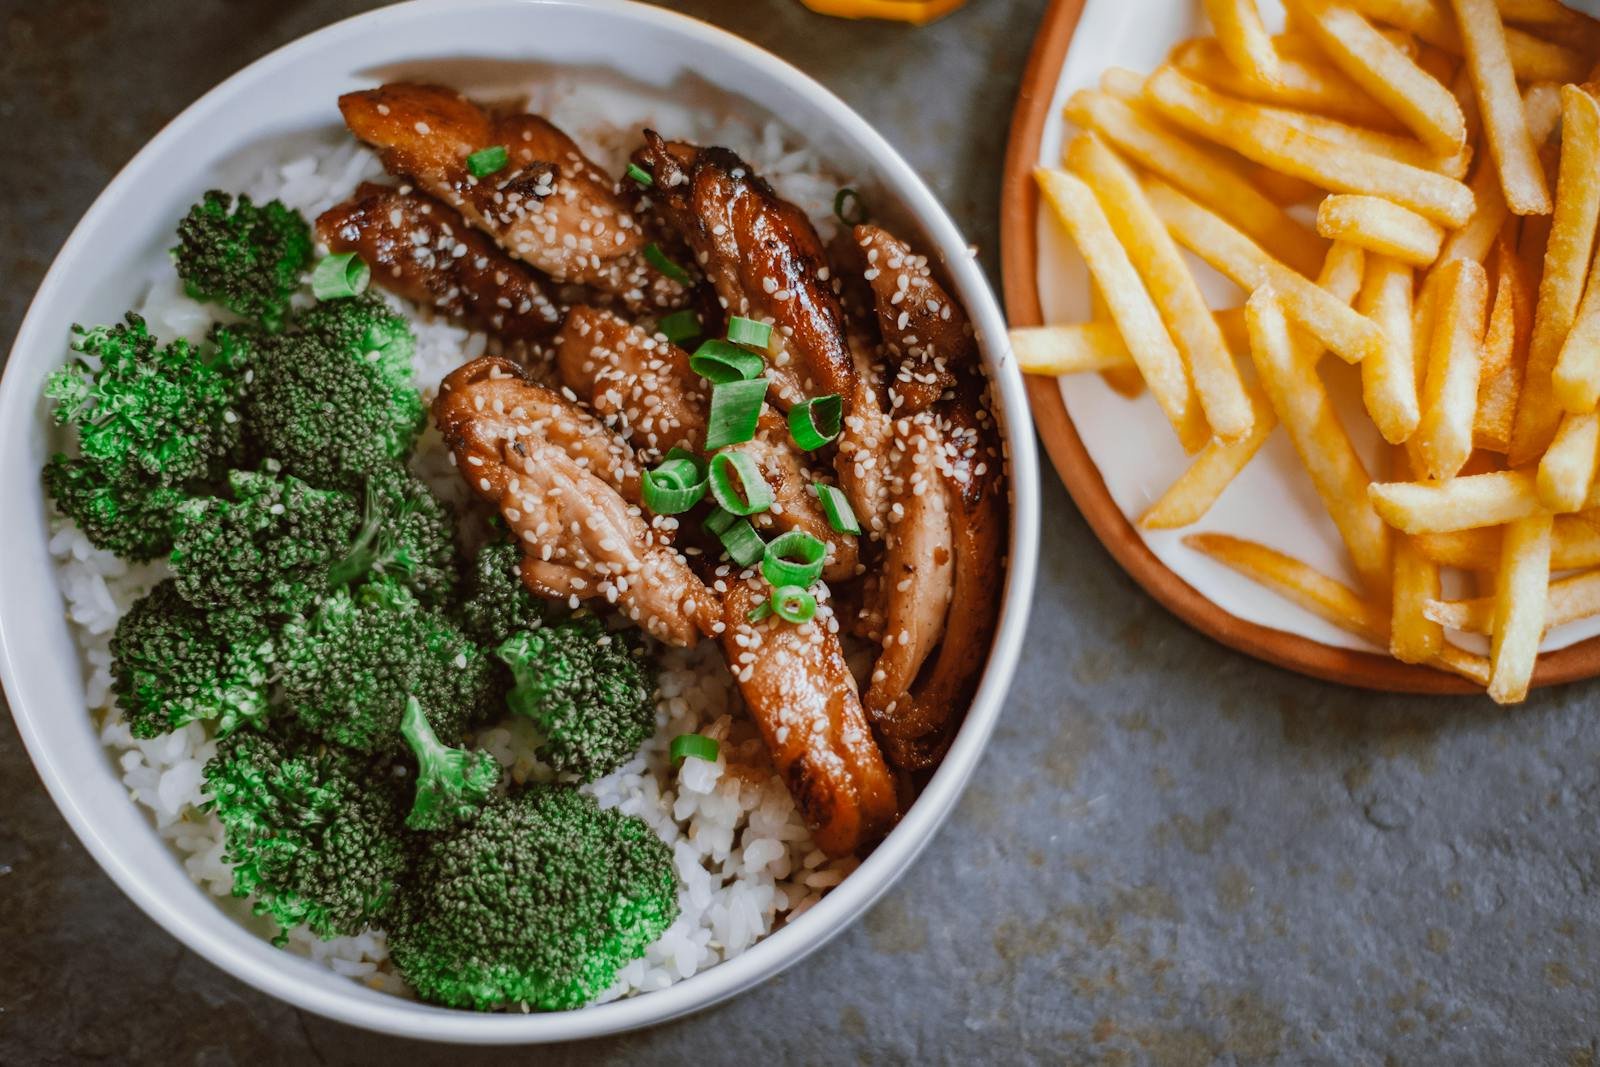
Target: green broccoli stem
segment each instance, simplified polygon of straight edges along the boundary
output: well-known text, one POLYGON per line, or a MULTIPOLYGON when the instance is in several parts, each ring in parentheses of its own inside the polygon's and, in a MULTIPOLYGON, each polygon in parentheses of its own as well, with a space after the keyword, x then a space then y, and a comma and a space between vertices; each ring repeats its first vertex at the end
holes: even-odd
POLYGON ((383 515, 375 488, 370 478, 366 482, 362 525, 346 556, 328 571, 328 580, 331 588, 338 589, 356 582, 373 573, 397 573, 404 578, 410 578, 416 570, 416 560, 385 527, 404 519, 408 508, 400 508, 395 515, 383 515))

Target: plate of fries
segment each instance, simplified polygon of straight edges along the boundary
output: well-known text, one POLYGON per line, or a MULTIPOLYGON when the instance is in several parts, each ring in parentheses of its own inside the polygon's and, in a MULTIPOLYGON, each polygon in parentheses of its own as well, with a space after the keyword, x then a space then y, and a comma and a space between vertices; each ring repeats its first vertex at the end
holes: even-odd
POLYGON ((1251 655, 1315 676, 1370 688, 1420 692, 1485 692, 1502 705, 1523 701, 1530 688, 1600 673, 1600 208, 1600 23, 1555 0, 1095 0, 1056 0, 1041 27, 1012 126, 1002 212, 1004 282, 1013 338, 1041 435, 1069 491, 1100 539, 1139 583, 1190 624, 1251 655))

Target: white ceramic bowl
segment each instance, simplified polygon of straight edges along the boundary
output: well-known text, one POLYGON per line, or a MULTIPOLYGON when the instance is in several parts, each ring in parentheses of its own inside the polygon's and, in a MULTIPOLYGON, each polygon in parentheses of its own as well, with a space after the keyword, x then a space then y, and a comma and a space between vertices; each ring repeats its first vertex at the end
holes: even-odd
POLYGON ((386 8, 325 28, 256 62, 207 94, 152 140, 105 190, 72 234, 46 277, 21 328, 0 388, 0 534, 9 556, 0 575, 0 675, 26 747, 55 802, 96 860, 144 911, 196 952, 248 983, 307 1010, 374 1030, 427 1039, 475 1043, 554 1042, 627 1030, 695 1011, 748 988, 814 950, 864 911, 910 863, 951 809, 990 735, 1017 660, 1035 577, 1037 530, 1037 464, 1021 378, 1007 348, 1002 314, 958 230, 905 161, 857 115, 817 83, 766 52, 704 24, 654 8, 609 0, 421 0, 386 8), (84 709, 82 675, 47 546, 47 518, 38 475, 46 455, 47 421, 40 393, 45 375, 63 360, 69 323, 110 320, 135 300, 139 265, 170 242, 172 222, 212 183, 221 162, 262 137, 337 124, 336 95, 373 82, 371 72, 415 60, 464 59, 610 69, 665 88, 685 75, 729 96, 750 115, 772 115, 896 205, 904 237, 941 259, 976 327, 1003 405, 1014 490, 1010 558, 1000 630, 978 696, 943 764, 902 823, 859 869, 809 911, 742 954, 663 991, 573 1012, 550 1014, 478 1014, 429 1006, 378 993, 273 946, 242 927, 193 882, 121 785, 84 709))

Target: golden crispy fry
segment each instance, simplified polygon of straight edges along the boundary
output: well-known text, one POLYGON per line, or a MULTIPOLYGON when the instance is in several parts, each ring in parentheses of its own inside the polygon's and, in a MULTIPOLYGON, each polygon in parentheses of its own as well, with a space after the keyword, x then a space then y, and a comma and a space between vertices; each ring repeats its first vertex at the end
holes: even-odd
POLYGON ((1526 697, 1545 626, 1550 567, 1552 517, 1546 512, 1511 522, 1505 533, 1496 589, 1491 656, 1491 679, 1488 686, 1488 695, 1499 704, 1518 703, 1526 697))
POLYGON ((1487 141, 1500 175, 1502 190, 1508 209, 1519 215, 1549 214, 1553 206, 1537 156, 1537 148, 1530 134, 1507 49, 1501 17, 1492 0, 1452 0, 1468 65, 1471 71, 1487 141))
POLYGON ((1384 333, 1385 341, 1378 353, 1361 362, 1364 404, 1385 440, 1393 444, 1403 443, 1414 432, 1420 419, 1420 412, 1412 332, 1412 303, 1413 273, 1410 267, 1394 259, 1370 255, 1366 257, 1364 275, 1356 310, 1376 323, 1384 333))
POLYGON ((1381 196, 1453 228, 1465 223, 1473 211, 1471 192, 1457 180, 1366 152, 1339 148, 1280 119, 1259 106, 1219 94, 1172 67, 1163 67, 1146 82, 1145 95, 1162 115, 1181 126, 1250 158, 1334 191, 1381 196))
POLYGON ((1079 179, 1067 173, 1040 169, 1035 172, 1040 187, 1082 254, 1145 381, 1168 418, 1186 451, 1197 451, 1210 435, 1193 387, 1179 353, 1163 325, 1158 312, 1092 191, 1079 179))
POLYGON ((1091 132, 1075 138, 1066 155, 1069 166, 1089 187, 1104 210, 1113 231, 1139 275, 1186 364, 1212 432, 1226 441, 1248 435, 1252 422, 1251 406, 1238 370, 1191 271, 1161 221, 1152 210, 1135 175, 1098 136, 1091 132))
POLYGON ((1136 163, 1206 203, 1217 205, 1220 212, 1270 253, 1301 273, 1314 272, 1325 251, 1325 242, 1252 185, 1224 153, 1209 146, 1193 143, 1145 110, 1142 105, 1134 105, 1102 92, 1080 91, 1071 97, 1066 108, 1067 117, 1081 128, 1094 130, 1136 163))
POLYGON ((1276 289, 1286 311, 1300 327, 1348 362, 1357 362, 1379 351, 1384 339, 1380 329, 1325 290, 1270 256, 1249 238, 1212 212, 1159 180, 1147 179, 1144 186, 1152 207, 1178 241, 1247 291, 1269 283, 1276 289))
POLYGON ((1416 431, 1415 448, 1427 474, 1434 479, 1454 478, 1472 451, 1482 340, 1487 310, 1487 277, 1480 264, 1464 259, 1450 262, 1441 272, 1421 403, 1421 418, 1416 431))
MULTIPOLYGON (((1586 573, 1550 582, 1547 592, 1546 630, 1600 614, 1600 570, 1586 573)), ((1493 631, 1496 600, 1492 595, 1467 599, 1450 601, 1433 600, 1425 608, 1428 617, 1448 628, 1468 633, 1489 634, 1493 631)), ((1552 540, 1551 569, 1559 569, 1552 540)))
POLYGON ((1596 450, 1600 443, 1600 415, 1591 412, 1580 415, 1566 414, 1553 441, 1540 462, 1537 475, 1537 488, 1542 504, 1552 512, 1574 512, 1582 507, 1594 481, 1596 466, 1596 450))
POLYGON ((1020 368, 1024 373, 1057 376, 1119 368, 1134 368, 1132 358, 1115 325, 1108 321, 1093 322, 1011 329, 1010 340, 1020 368))
POLYGON ((1484 262, 1496 236, 1502 227, 1508 212, 1500 188, 1499 175, 1491 157, 1486 154, 1479 157, 1473 171, 1469 185, 1475 200, 1475 208, 1472 216, 1464 226, 1449 233, 1441 247, 1437 263, 1440 266, 1457 259, 1470 259, 1480 263, 1484 262))
POLYGON ((1230 442, 1214 439, 1203 448, 1186 470, 1140 518, 1137 524, 1146 529, 1171 529, 1189 525, 1199 520, 1250 461, 1277 425, 1277 418, 1265 394, 1257 387, 1249 392, 1253 415, 1252 429, 1246 437, 1230 442))
POLYGON ((1196 79, 1216 89, 1247 100, 1317 113, 1380 129, 1399 128, 1390 113, 1341 73, 1306 53, 1306 49, 1290 50, 1285 47, 1288 37, 1280 36, 1273 38, 1279 58, 1277 83, 1263 83, 1244 76, 1230 64, 1215 39, 1200 39, 1187 42, 1174 49, 1169 61, 1196 79))
MULTIPOLYGON (((1441 565, 1477 572, 1492 571, 1499 563, 1503 527, 1491 526, 1450 532, 1419 534, 1412 539, 1425 555, 1441 565)), ((1553 529, 1552 568, 1558 571, 1600 566, 1600 531, 1580 514, 1556 516, 1553 529)))
MULTIPOLYGON (((1270 114, 1310 135, 1333 144, 1380 156, 1404 164, 1440 173, 1457 180, 1464 178, 1469 170, 1472 153, 1469 145, 1449 155, 1439 155, 1411 136, 1380 131, 1353 125, 1336 119, 1300 111, 1269 107, 1270 114)), ((1267 168, 1260 168, 1265 173, 1278 174, 1267 168)))
POLYGON ((1392 113, 1423 142, 1442 156, 1454 153, 1466 144, 1467 133, 1464 115, 1448 88, 1423 71, 1407 54, 1387 39, 1357 11, 1332 0, 1288 0, 1286 7, 1295 12, 1305 32, 1313 38, 1336 67, 1392 113))
MULTIPOLYGON (((1114 391, 1129 399, 1140 397, 1145 391, 1144 382, 1137 366, 1133 362, 1131 354, 1127 354, 1127 365, 1108 368, 1100 372, 1103 381, 1114 391)), ((1114 329, 1115 325, 1111 320, 1110 310, 1101 293, 1098 285, 1091 276, 1089 280, 1090 313, 1092 322, 1110 324, 1114 329)), ((1126 354, 1126 346, 1121 343, 1121 334, 1116 334, 1118 343, 1126 354)))
POLYGON ((1278 57, 1263 23, 1254 0, 1204 0, 1205 12, 1213 27, 1222 50, 1234 67, 1250 78, 1268 84, 1280 82, 1278 57))
MULTIPOLYGON (((1424 555, 1411 537, 1402 534, 1394 538, 1390 653, 1403 662, 1426 663, 1438 654, 1443 644, 1443 628, 1425 614, 1426 605, 1440 596, 1440 576, 1438 564, 1424 555)), ((1405 448, 1394 448, 1391 474, 1398 479, 1409 477, 1411 473, 1405 448)))
MULTIPOLYGON (((1526 365, 1531 321, 1532 286, 1507 232, 1499 240, 1495 257, 1495 293, 1484 340, 1477 412, 1474 427, 1474 444, 1476 448, 1504 454, 1509 447, 1513 421, 1526 365)), ((1507 230, 1514 229, 1516 222, 1508 222, 1507 230)))
MULTIPOLYGON (((1375 20, 1413 33, 1423 41, 1455 55, 1462 55, 1463 46, 1454 15, 1447 0, 1347 0, 1349 6, 1375 20)), ((1587 68, 1583 54, 1512 27, 1506 27, 1506 38, 1509 58, 1519 81, 1581 81, 1587 68)))
POLYGON ((1553 372, 1562 347, 1576 317, 1594 245, 1597 221, 1600 217, 1600 170, 1594 163, 1600 156, 1600 103, 1581 88, 1569 85, 1562 88, 1562 139, 1555 211, 1545 249, 1523 390, 1518 405, 1509 455, 1510 463, 1520 466, 1537 458, 1548 445, 1557 428, 1562 409, 1555 399, 1553 372))
POLYGON ((1593 411, 1600 400, 1600 283, 1600 260, 1591 270, 1588 284, 1571 329, 1562 345, 1552 376, 1552 386, 1556 400, 1570 413, 1593 411))
MULTIPOLYGON (((1184 538, 1185 544, 1215 559, 1340 628, 1382 647, 1389 642, 1389 621, 1383 607, 1363 598, 1355 591, 1298 560, 1260 544, 1218 533, 1194 533, 1184 538)), ((1489 663, 1444 641, 1430 665, 1457 673, 1483 686, 1489 681, 1489 663)))
POLYGON ((1600 48, 1600 25, 1595 19, 1567 6, 1559 0, 1497 0, 1497 6, 1503 18, 1509 21, 1539 26, 1546 33, 1592 51, 1600 48))
POLYGON ((1540 508, 1534 474, 1525 470, 1511 470, 1456 477, 1446 482, 1430 483, 1408 482, 1376 483, 1370 486, 1369 493, 1377 513, 1390 525, 1407 534, 1447 532, 1501 524, 1536 513, 1540 508))
POLYGON ((1295 349, 1279 298, 1269 283, 1254 290, 1246 306, 1251 352, 1261 384, 1291 439, 1317 491, 1346 544, 1358 574, 1369 589, 1384 590, 1390 579, 1390 534, 1364 493, 1371 480, 1333 408, 1313 361, 1295 349))
POLYGON ((1444 233, 1440 227, 1419 215, 1381 198, 1347 194, 1335 194, 1325 198, 1319 206, 1317 217, 1317 232, 1327 239, 1346 241, 1378 255, 1397 259, 1412 266, 1425 267, 1438 257, 1444 233))

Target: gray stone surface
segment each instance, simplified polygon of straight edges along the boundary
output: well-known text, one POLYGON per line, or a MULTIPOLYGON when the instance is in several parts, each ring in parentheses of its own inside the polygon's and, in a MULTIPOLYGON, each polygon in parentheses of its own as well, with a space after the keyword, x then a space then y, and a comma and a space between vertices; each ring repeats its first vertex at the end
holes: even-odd
MULTIPOLYGON (((1505 714, 1480 701, 1385 698, 1304 680, 1237 656, 1176 623, 1117 570, 1047 474, 1042 574, 1028 653, 996 738, 956 814, 897 888, 853 930, 777 980, 703 1016, 639 1035, 534 1054, 543 1062, 767 1062, 1442 1063, 1593 1064, 1600 1056, 1600 733, 1593 684, 1566 686, 1505 714)), ((0 722, 0 1062, 283 1063, 439 1063, 476 1057, 375 1037, 298 1012, 254 992, 190 954, 133 908, 89 860, 44 795, 5 715, 0 722)), ((0 335, 10 336, 43 270, 75 220, 120 164, 170 116, 232 70, 274 46, 367 5, 357 1, 8 0, 0 6, 1 258, 0 335)), ((932 183, 994 268, 998 171, 1009 107, 1043 0, 985 0, 925 31, 817 19, 787 0, 685 0, 676 4, 780 51, 833 87, 895 141, 932 183)))

